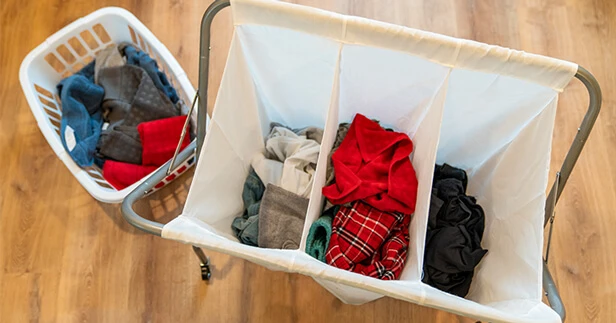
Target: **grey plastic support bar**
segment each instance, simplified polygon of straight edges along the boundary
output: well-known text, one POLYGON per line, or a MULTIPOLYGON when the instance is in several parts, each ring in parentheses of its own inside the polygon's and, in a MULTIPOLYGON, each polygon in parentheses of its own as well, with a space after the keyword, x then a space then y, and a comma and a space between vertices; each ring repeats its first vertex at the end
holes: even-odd
POLYGON ((198 86, 199 100, 197 120, 197 157, 196 161, 198 161, 205 136, 207 113, 208 87, 210 47, 211 27, 213 19, 218 12, 231 4, 229 0, 215 0, 208 8, 204 14, 201 23, 201 29, 200 36, 201 40, 200 45, 199 76, 198 86))
MULTIPOLYGON (((602 100, 602 95, 600 87, 594 76, 583 67, 578 66, 578 70, 575 76, 584 84, 588 91, 589 95, 589 106, 571 146, 567 154, 555 181, 546 200, 544 227, 550 222, 554 220, 555 207, 557 202, 587 140, 600 111, 602 100)), ((550 305, 559 315, 564 323, 566 316, 565 308, 555 283, 551 275, 546 262, 543 262, 543 289, 550 305)), ((552 237, 550 229, 548 241, 548 246, 550 246, 552 237)))
MULTIPOLYGON (((585 85, 589 93, 589 106, 581 125, 560 169, 560 179, 552 187, 546 201, 545 218, 544 226, 547 224, 554 211, 554 207, 557 202, 597 118, 601 107, 602 97, 600 87, 594 76, 580 65, 575 76, 585 85)), ((178 156, 179 164, 183 163, 186 159, 190 157, 195 149, 197 150, 196 159, 198 160, 205 136, 207 113, 207 103, 211 25, 216 14, 224 8, 230 5, 229 0, 216 0, 208 8, 204 14, 201 24, 201 36, 199 70, 199 85, 198 89, 199 97, 197 125, 197 138, 185 149, 178 156)), ((154 235, 161 236, 163 224, 145 219, 132 210, 134 203, 145 196, 159 182, 166 176, 166 169, 171 164, 168 162, 127 196, 122 204, 122 213, 127 222, 141 230, 154 235)), ((564 322, 566 314, 565 309, 554 281, 545 262, 543 268, 543 287, 550 305, 560 316, 564 322)))
POLYGON ((552 277, 548 268, 547 263, 543 262, 543 287, 544 291, 549 303, 550 307, 560 316, 562 321, 564 322, 566 317, 566 313, 563 301, 562 300, 558 291, 558 289, 552 277))
POLYGON ((176 165, 175 162, 181 149, 181 147, 189 127, 190 122, 196 102, 198 102, 198 92, 196 92, 193 101, 189 110, 187 114, 187 117, 184 124, 182 128, 180 139, 177 144, 174 154, 169 165, 166 175, 169 175, 174 169, 176 165))
POLYGON ((589 105, 588 109, 561 167, 560 172, 560 180, 553 185, 547 198, 545 213, 544 226, 547 224, 554 211, 554 208, 559 199, 563 189, 573 169, 588 138, 601 109, 602 95, 600 87, 594 76, 583 67, 578 66, 578 70, 575 76, 586 86, 589 94, 589 105), (554 199, 553 203, 550 202, 554 199))
MULTIPOLYGON (((555 213, 553 212, 549 217, 549 224, 548 239, 546 248, 545 253, 544 260, 547 266, 549 259, 549 257, 553 232, 553 228, 554 228, 553 224, 555 217, 555 213)), ((556 174, 554 185, 558 186, 561 174, 558 171, 556 174)), ((545 202, 548 203, 552 203, 552 211, 554 211, 556 202, 556 199, 549 199, 545 202)))
MULTIPOLYGON (((136 202, 147 195, 154 187, 157 184, 167 176, 166 170, 172 162, 169 161, 161 167, 149 178, 141 184, 134 190, 126 196, 121 206, 121 210, 124 218, 128 223, 141 230, 157 236, 161 236, 163 227, 163 224, 143 218, 134 211, 133 206, 136 202)), ((190 145, 180 152, 178 159, 182 162, 178 163, 181 164, 191 156, 192 156, 196 147, 196 142, 193 140, 190 145)))

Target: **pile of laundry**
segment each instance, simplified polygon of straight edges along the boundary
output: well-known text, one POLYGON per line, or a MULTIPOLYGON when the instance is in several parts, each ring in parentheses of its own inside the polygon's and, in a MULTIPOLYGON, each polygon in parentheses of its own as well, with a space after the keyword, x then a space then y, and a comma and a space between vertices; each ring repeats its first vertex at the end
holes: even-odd
POLYGON ((232 224, 232 228, 240 241, 245 244, 264 248, 283 249, 298 249, 300 243, 311 190, 324 129, 313 127, 309 127, 298 129, 290 129, 280 124, 272 123, 270 132, 266 139, 264 153, 257 154, 251 161, 251 169, 245 182, 242 194, 245 210, 242 216, 235 218, 232 224))
POLYGON ((339 125, 335 143, 330 155, 327 171, 327 185, 321 190, 327 200, 322 216, 312 224, 307 239, 306 252, 315 258, 335 267, 384 280, 398 279, 404 267, 409 243, 409 225, 415 209, 418 181, 409 157, 413 150, 413 144, 408 135, 383 128, 375 121, 369 119, 358 113, 351 124, 345 123, 339 125))
MULTIPOLYGON (((107 48, 98 53, 95 59, 75 74, 64 79, 56 86, 62 103, 61 139, 65 148, 74 161, 81 167, 96 165, 103 169, 103 176, 115 189, 123 189, 138 181, 166 162, 171 158, 180 139, 187 116, 181 116, 182 104, 176 91, 169 82, 165 74, 159 70, 156 62, 144 52, 127 43, 107 48)), ((190 142, 189 136, 185 136, 182 146, 184 149, 190 142)))
POLYGON ((466 296, 470 288, 475 268, 487 252, 481 246, 485 223, 485 215, 481 206, 477 204, 475 198, 466 195, 468 179, 465 171, 446 164, 435 166, 432 192, 429 213, 424 262, 424 273, 423 282, 443 291, 462 297, 466 296))
MULTIPOLYGON (((310 227, 306 241, 305 251, 314 258, 335 267, 383 280, 398 280, 405 266, 410 239, 409 228, 416 204, 418 180, 410 158, 414 145, 408 135, 384 128, 376 120, 372 120, 361 114, 356 114, 352 122, 340 124, 328 159, 325 186, 321 189, 326 202, 321 215, 310 227)), ((315 127, 294 129, 272 122, 265 144, 265 151, 252 158, 251 165, 242 193, 244 213, 233 220, 232 228, 241 243, 264 248, 291 249, 299 248, 323 134, 323 130, 315 127)), ((464 170, 446 164, 436 165, 429 214, 425 253, 423 282, 446 292, 463 297, 468 293, 475 268, 487 252, 481 245, 485 222, 485 213, 474 197, 465 195, 468 179, 464 170)))

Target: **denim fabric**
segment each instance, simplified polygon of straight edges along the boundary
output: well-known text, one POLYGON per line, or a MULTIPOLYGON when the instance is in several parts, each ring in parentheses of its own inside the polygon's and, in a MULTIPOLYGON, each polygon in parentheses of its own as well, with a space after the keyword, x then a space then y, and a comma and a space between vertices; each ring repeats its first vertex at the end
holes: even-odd
POLYGON ((91 166, 94 162, 96 150, 96 146, 100 136, 102 123, 101 104, 104 94, 104 89, 94 83, 94 67, 95 63, 91 62, 78 72, 64 79, 56 86, 62 102, 61 140, 64 147, 75 162, 81 167, 91 166), (67 138, 72 145, 73 140, 66 135, 70 136, 74 135, 74 147, 67 146, 67 138))

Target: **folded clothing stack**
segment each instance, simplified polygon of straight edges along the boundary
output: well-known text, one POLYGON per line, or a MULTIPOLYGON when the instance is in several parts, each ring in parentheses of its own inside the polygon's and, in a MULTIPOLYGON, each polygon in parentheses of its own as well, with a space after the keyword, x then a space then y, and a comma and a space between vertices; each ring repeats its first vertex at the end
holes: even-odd
MULTIPOLYGON (((135 183, 171 158, 179 141, 187 116, 180 116, 181 103, 176 91, 169 82, 165 74, 159 70, 156 62, 145 53, 128 44, 123 43, 117 46, 111 46, 99 52, 94 61, 75 74, 63 79, 57 86, 62 103, 61 139, 65 148, 76 163, 84 168, 95 164, 103 169, 103 175, 108 182, 117 189, 122 189, 135 183)), ((189 145, 190 139, 187 135, 182 143, 182 149, 189 145)))

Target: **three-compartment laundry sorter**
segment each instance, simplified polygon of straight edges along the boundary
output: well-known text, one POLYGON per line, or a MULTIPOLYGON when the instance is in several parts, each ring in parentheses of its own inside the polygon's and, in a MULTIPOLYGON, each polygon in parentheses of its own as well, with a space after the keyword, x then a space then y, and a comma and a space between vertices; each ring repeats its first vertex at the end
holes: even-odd
POLYGON ((123 200, 124 217, 138 228, 165 238, 240 257, 272 269, 308 275, 345 303, 361 304, 386 296, 492 322, 561 322, 564 318, 564 309, 543 257, 544 226, 553 216, 554 207, 599 112, 601 96, 596 80, 585 70, 572 63, 504 48, 282 2, 259 0, 231 0, 234 31, 222 80, 211 119, 206 116, 210 26, 215 14, 230 3, 220 0, 213 3, 205 14, 202 24, 196 144, 180 152, 175 163, 182 163, 196 150, 197 166, 182 215, 164 225, 142 218, 132 210, 132 205, 167 175, 168 164, 139 185, 123 200), (304 252, 308 229, 319 216, 325 201, 322 192, 328 155, 335 139, 338 123, 350 121, 357 112, 375 118, 397 131, 408 134, 416 147, 410 158, 418 179, 416 208, 410 226, 410 244, 405 267, 399 280, 384 281, 335 268, 313 258, 304 252), (252 156, 264 150, 264 140, 271 122, 279 122, 294 128, 314 125, 323 128, 324 132, 300 245, 296 250, 264 249, 241 244, 231 230, 231 221, 243 211, 241 194, 252 156), (476 270, 467 298, 451 295, 422 283, 423 259, 434 166, 445 162, 464 169, 469 175, 468 190, 485 210, 486 222, 482 245, 489 251, 476 270), (554 124, 559 94, 574 76, 583 81, 590 93, 590 107, 551 190, 546 197, 554 124), (542 288, 546 291, 551 307, 542 302, 542 288))

